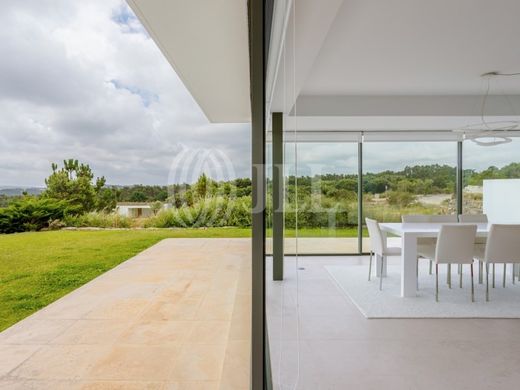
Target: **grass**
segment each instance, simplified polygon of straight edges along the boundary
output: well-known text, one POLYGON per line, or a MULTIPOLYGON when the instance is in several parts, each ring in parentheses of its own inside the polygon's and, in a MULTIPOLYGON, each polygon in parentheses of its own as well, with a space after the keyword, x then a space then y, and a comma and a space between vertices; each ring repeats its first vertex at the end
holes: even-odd
MULTIPOLYGON (((298 228, 298 237, 347 237, 354 238, 358 236, 358 232, 357 227, 351 227, 347 228, 335 228, 331 229, 325 228, 298 228)), ((284 233, 286 237, 296 237, 296 233, 295 229, 285 229, 284 233)), ((267 231, 267 236, 272 238, 272 229, 268 228, 267 231)), ((368 232, 365 227, 363 230, 363 236, 368 238, 368 232)))
POLYGON ((251 233, 250 229, 232 228, 210 228, 206 229, 141 230, 75 231, 61 231, 0 235, 0 331, 8 327, 91 280, 163 239, 175 237, 186 238, 205 237, 209 238, 226 237, 250 237, 251 233))

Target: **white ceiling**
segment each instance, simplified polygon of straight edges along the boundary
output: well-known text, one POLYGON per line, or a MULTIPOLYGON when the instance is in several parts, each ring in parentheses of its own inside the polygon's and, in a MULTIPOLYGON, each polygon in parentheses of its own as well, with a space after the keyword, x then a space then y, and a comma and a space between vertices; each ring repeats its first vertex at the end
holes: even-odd
POLYGON ((211 122, 250 122, 249 65, 247 0, 126 0, 129 4, 211 122))
MULTIPOLYGON (((520 22, 520 0, 344 0, 301 89, 301 95, 466 95, 482 94, 483 90, 481 74, 489 71, 520 72, 520 22)), ((499 85, 492 85, 491 94, 520 94, 520 77, 499 80, 499 85)), ((296 0, 297 8, 300 0, 296 0)))
MULTIPOLYGON (((274 28, 271 44, 286 41, 283 50, 276 51, 272 46, 269 59, 271 67, 278 62, 277 72, 269 73, 267 87, 269 112, 282 112, 290 116, 299 116, 294 124, 287 118, 287 127, 316 131, 345 130, 383 131, 388 130, 450 130, 481 122, 482 104, 487 80, 480 76, 489 71, 520 72, 520 0, 329 0, 317 2, 313 0, 279 0, 288 6, 279 8, 286 14, 274 18, 275 25, 286 19, 284 34, 274 28)), ((487 98, 484 112, 487 121, 520 120, 520 77, 490 78, 490 94, 496 96, 487 98)))

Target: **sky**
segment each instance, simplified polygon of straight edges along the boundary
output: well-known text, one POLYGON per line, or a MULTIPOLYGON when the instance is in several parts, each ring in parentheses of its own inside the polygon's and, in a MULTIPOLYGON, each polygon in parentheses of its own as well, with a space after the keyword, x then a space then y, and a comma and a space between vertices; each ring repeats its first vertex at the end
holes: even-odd
POLYGON ((51 169, 51 163, 73 158, 89 164, 98 176, 105 176, 109 184, 164 184, 183 179, 189 181, 201 171, 214 171, 213 176, 250 176, 250 124, 210 124, 179 78, 123 0, 90 0, 85 2, 66 0, 3 0, 0 16, 0 186, 42 186, 51 169), (196 163, 201 159, 192 156, 201 156, 206 159, 202 165, 196 163), (186 159, 191 163, 186 174, 186 159))
MULTIPOLYGON (((0 16, 0 186, 42 186, 51 169, 51 163, 73 158, 89 164, 98 176, 105 175, 109 184, 165 184, 194 181, 202 171, 219 180, 250 176, 250 124, 210 124, 179 78, 123 0, 92 0, 86 1, 56 0, 3 0, 0 16)), ((408 165, 438 163, 455 165, 456 151, 454 144, 438 143, 390 143, 386 144, 366 144, 364 148, 364 171, 396 170, 408 165)), ((314 144, 299 146, 299 173, 353 173, 357 171, 357 144, 314 144)), ((491 165, 503 166, 512 161, 518 161, 519 140, 511 144, 493 148, 476 147, 469 142, 465 159, 465 167, 481 170, 491 165)), ((294 159, 289 147, 286 158, 288 165, 293 165, 294 159)))

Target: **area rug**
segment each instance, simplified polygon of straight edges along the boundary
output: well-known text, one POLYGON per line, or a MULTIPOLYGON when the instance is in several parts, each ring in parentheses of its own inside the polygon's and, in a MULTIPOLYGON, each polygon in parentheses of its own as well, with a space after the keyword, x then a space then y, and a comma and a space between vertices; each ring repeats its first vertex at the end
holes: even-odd
POLYGON ((491 274, 490 278, 490 302, 485 302, 485 284, 478 284, 478 271, 475 265, 475 302, 471 303, 470 271, 468 266, 463 274, 463 287, 459 289, 459 276, 454 265, 452 271, 452 289, 448 288, 446 281, 446 266, 442 266, 443 272, 439 274, 439 302, 435 302, 435 275, 429 275, 427 262, 424 262, 419 271, 419 289, 416 297, 400 298, 400 265, 388 265, 388 276, 383 279, 383 290, 379 291, 379 279, 374 276, 368 281, 368 266, 354 265, 343 266, 337 265, 325 267, 337 284, 352 301, 366 318, 520 318, 520 283, 513 285, 511 281, 511 268, 507 269, 506 289, 502 287, 502 265, 497 266, 496 281, 496 287, 491 289, 491 274))

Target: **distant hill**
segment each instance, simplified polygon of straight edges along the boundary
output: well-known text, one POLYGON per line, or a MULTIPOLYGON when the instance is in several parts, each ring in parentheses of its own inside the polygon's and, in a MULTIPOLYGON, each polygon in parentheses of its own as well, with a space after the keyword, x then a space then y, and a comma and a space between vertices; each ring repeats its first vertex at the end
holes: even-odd
POLYGON ((0 195, 11 196, 17 196, 22 195, 24 191, 31 195, 38 195, 42 193, 45 189, 46 188, 32 187, 25 188, 19 187, 0 187, 0 195))

